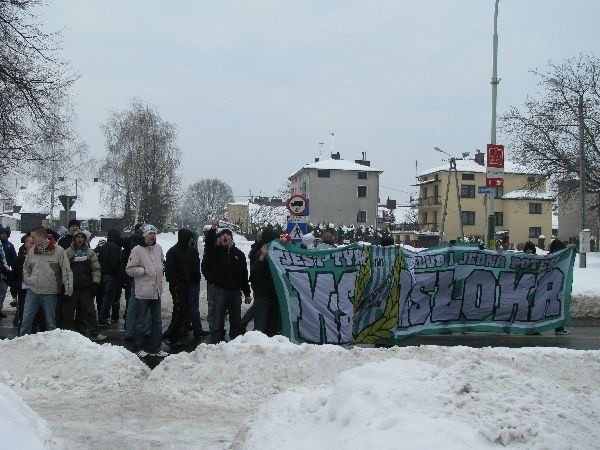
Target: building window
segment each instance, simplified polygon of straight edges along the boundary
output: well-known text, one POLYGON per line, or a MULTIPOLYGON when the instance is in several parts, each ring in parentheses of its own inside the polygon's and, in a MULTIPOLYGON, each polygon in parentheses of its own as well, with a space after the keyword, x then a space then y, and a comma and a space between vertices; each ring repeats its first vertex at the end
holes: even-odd
POLYGON ((461 184, 461 198, 475 198, 475 185, 467 185, 463 184, 462 186, 461 184))
POLYGON ((318 177, 321 178, 330 178, 330 170, 328 169, 321 169, 323 170, 318 170, 318 177))
POLYGON ((497 199, 501 199, 503 196, 504 188, 502 187, 496 187, 491 189, 494 189, 494 198, 497 199))
POLYGON ((358 179, 364 180, 368 179, 368 176, 366 171, 359 171, 358 174, 358 179))
POLYGON ((461 214, 461 218, 463 225, 475 225, 475 212, 473 211, 462 211, 461 214))
POLYGON ((357 222, 361 223, 367 222, 367 211, 363 210, 358 210, 357 215, 357 222))
POLYGON ((541 231, 541 227, 529 227, 529 233, 528 237, 531 238, 537 238, 542 234, 541 231))
POLYGON ((473 173, 462 173, 462 180, 475 180, 475 174, 473 173))
POLYGON ((542 214, 542 204, 540 203, 529 203, 529 213, 532 214, 542 214))
POLYGON ((357 197, 367 197, 367 186, 361 185, 357 187, 357 197))
POLYGON ((495 225, 498 226, 503 226, 503 212, 496 212, 494 213, 495 217, 495 225))

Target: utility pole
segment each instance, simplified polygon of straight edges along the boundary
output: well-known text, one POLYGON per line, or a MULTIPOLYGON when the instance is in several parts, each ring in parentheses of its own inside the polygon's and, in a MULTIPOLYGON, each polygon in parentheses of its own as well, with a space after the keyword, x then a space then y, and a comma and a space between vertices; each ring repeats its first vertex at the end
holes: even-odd
MULTIPOLYGON (((491 83, 492 87, 492 108, 491 131, 491 144, 496 144, 496 120, 497 98, 497 91, 499 80, 497 77, 497 65, 498 43, 497 24, 499 0, 495 1, 494 23, 493 46, 493 70, 491 83)), ((488 227, 487 234, 488 248, 495 248, 495 206, 494 201, 497 188, 493 188, 489 195, 488 227)))

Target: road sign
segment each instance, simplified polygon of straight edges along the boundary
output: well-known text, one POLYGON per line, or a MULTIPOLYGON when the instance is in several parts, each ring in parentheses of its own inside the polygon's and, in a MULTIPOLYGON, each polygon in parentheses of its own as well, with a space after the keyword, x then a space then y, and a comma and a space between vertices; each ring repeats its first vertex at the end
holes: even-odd
POLYGON ((499 187, 503 186, 504 174, 504 168, 489 168, 489 166, 486 170, 486 186, 493 187, 499 187))
POLYGON ((489 168, 504 168, 504 146, 495 144, 487 144, 487 162, 486 166, 489 168))
POLYGON ((504 146, 496 144, 488 144, 487 147, 486 182, 486 186, 493 187, 499 187, 503 186, 504 172, 504 146))
POLYGON ((479 194, 483 194, 487 195, 491 194, 491 187, 487 186, 478 186, 478 192, 479 194))
POLYGON ((77 198, 77 196, 63 195, 59 195, 58 197, 65 210, 69 210, 73 208, 72 207, 74 203, 77 198))
POLYGON ((303 235, 307 233, 307 223, 305 222, 290 221, 287 225, 286 233, 291 236, 293 242, 301 242, 303 235))
POLYGON ((309 211, 308 204, 308 199, 302 195, 296 194, 293 195, 287 200, 286 205, 291 214, 298 216, 307 216, 309 211))

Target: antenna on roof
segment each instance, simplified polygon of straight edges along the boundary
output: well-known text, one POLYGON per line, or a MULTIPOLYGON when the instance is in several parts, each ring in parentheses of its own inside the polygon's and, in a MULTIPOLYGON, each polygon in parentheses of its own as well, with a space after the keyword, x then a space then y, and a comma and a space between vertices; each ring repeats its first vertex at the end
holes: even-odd
POLYGON ((332 154, 333 152, 333 141, 335 133, 330 131, 331 143, 331 148, 330 146, 331 152, 332 154))
POLYGON ((324 144, 324 142, 320 142, 318 143, 320 148, 319 151, 319 156, 321 159, 322 155, 322 151, 324 144))

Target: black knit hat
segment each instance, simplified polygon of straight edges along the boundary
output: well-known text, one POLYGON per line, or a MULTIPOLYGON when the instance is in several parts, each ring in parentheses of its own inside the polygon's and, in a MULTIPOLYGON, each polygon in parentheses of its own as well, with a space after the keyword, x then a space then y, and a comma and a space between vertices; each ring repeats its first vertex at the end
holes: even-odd
POLYGON ((227 228, 224 228, 217 233, 217 237, 220 237, 224 235, 225 234, 227 234, 233 237, 233 234, 231 230, 227 228))

